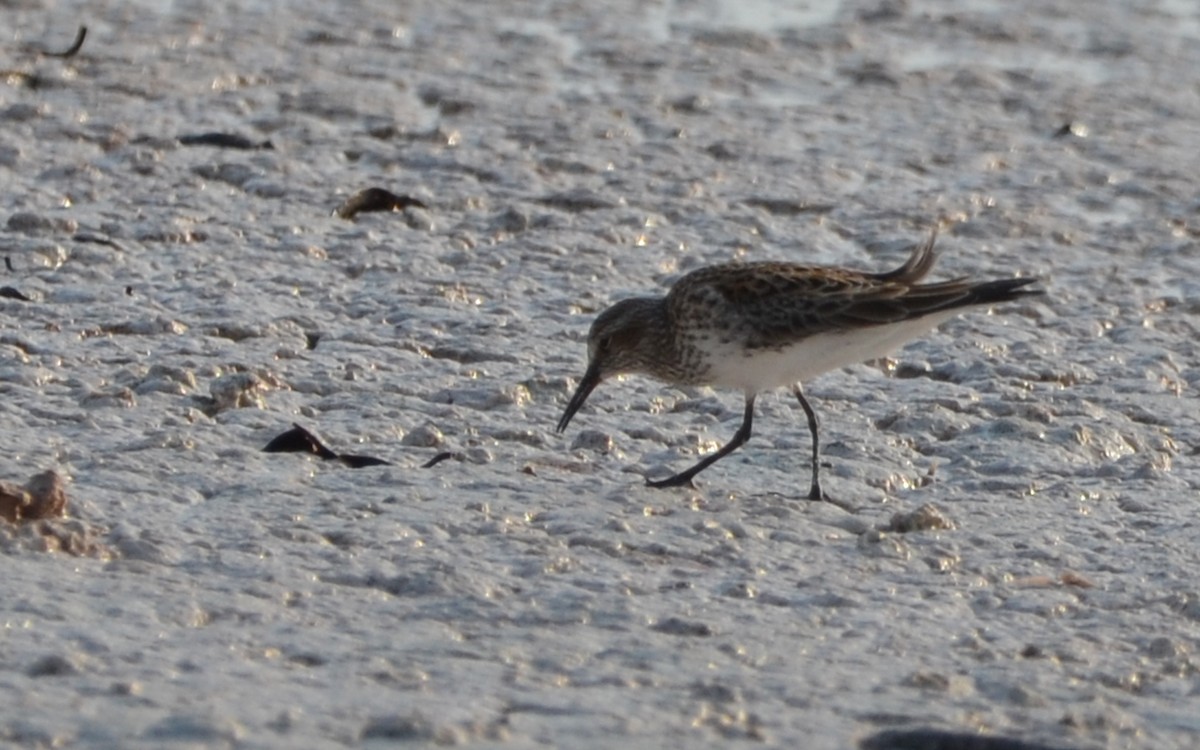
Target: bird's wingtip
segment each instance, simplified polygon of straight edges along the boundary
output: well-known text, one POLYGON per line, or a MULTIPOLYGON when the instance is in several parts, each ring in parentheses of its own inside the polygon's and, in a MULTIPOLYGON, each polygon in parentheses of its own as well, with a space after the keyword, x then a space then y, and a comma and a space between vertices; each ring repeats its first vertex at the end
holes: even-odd
POLYGON ((935 221, 932 225, 927 239, 916 247, 907 261, 901 266, 891 271, 874 275, 877 280, 885 282, 897 282, 911 284, 920 280, 931 270, 936 261, 936 253, 934 249, 939 231, 940 222, 935 221))

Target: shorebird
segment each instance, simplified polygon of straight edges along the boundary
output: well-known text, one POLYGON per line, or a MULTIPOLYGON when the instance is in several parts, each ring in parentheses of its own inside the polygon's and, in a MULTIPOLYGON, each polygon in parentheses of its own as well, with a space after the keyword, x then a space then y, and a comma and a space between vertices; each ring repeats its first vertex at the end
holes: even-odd
POLYGON ((661 488, 689 485, 697 474, 744 444, 751 436, 755 399, 760 392, 789 385, 805 413, 812 440, 810 500, 825 499, 820 480, 818 417, 802 391, 801 382, 827 371, 885 355, 966 309, 1007 302, 1044 292, 1025 288, 1037 279, 1024 277, 977 282, 962 278, 926 284, 919 283, 934 266, 937 227, 902 266, 885 273, 869 273, 845 268, 780 262, 729 263, 698 269, 678 279, 666 296, 638 297, 617 302, 595 318, 588 336, 588 367, 556 427, 561 434, 596 387, 605 379, 620 374, 644 374, 673 385, 706 385, 741 389, 745 396, 743 422, 729 442, 688 469, 665 479, 647 481, 648 486, 661 488))

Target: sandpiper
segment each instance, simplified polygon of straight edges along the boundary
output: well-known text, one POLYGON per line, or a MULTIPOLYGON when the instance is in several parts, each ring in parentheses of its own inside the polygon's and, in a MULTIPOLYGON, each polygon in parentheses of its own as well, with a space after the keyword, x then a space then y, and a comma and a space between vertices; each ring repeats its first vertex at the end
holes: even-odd
POLYGON ((610 306, 594 320, 588 336, 589 365, 556 428, 561 434, 594 389, 606 378, 623 373, 641 373, 675 385, 707 385, 742 389, 745 398, 743 422, 729 442, 690 468, 662 480, 646 480, 649 486, 659 488, 689 485, 694 476, 745 443, 751 435, 754 401, 760 392, 789 385, 805 412, 812 440, 810 500, 826 499, 820 484, 818 419, 801 388, 801 382, 824 372, 869 359, 881 357, 966 309, 1010 301, 1044 292, 1024 288, 1037 280, 1027 277, 975 282, 962 278, 937 283, 919 284, 935 263, 936 225, 927 241, 917 247, 904 265, 887 273, 867 273, 844 268, 779 262, 731 263, 697 269, 678 280, 666 296, 627 299, 610 306))

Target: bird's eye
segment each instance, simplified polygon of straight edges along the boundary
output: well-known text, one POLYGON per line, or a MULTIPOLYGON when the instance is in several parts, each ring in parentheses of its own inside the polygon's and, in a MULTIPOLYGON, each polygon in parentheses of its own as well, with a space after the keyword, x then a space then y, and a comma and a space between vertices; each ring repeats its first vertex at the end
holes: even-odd
POLYGON ((610 348, 612 341, 612 336, 604 336, 597 341, 597 352, 606 352, 610 348))

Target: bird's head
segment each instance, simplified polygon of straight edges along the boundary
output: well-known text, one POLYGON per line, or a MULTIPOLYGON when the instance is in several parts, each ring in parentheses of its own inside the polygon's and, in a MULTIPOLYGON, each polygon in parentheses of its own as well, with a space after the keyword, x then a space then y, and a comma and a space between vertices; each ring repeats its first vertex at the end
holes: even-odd
POLYGON ((616 303, 600 314, 592 324, 588 337, 588 367, 557 426, 557 432, 563 432, 573 417, 594 389, 607 378, 624 373, 653 373, 656 359, 656 342, 661 340, 661 329, 664 324, 664 298, 633 298, 616 303))

